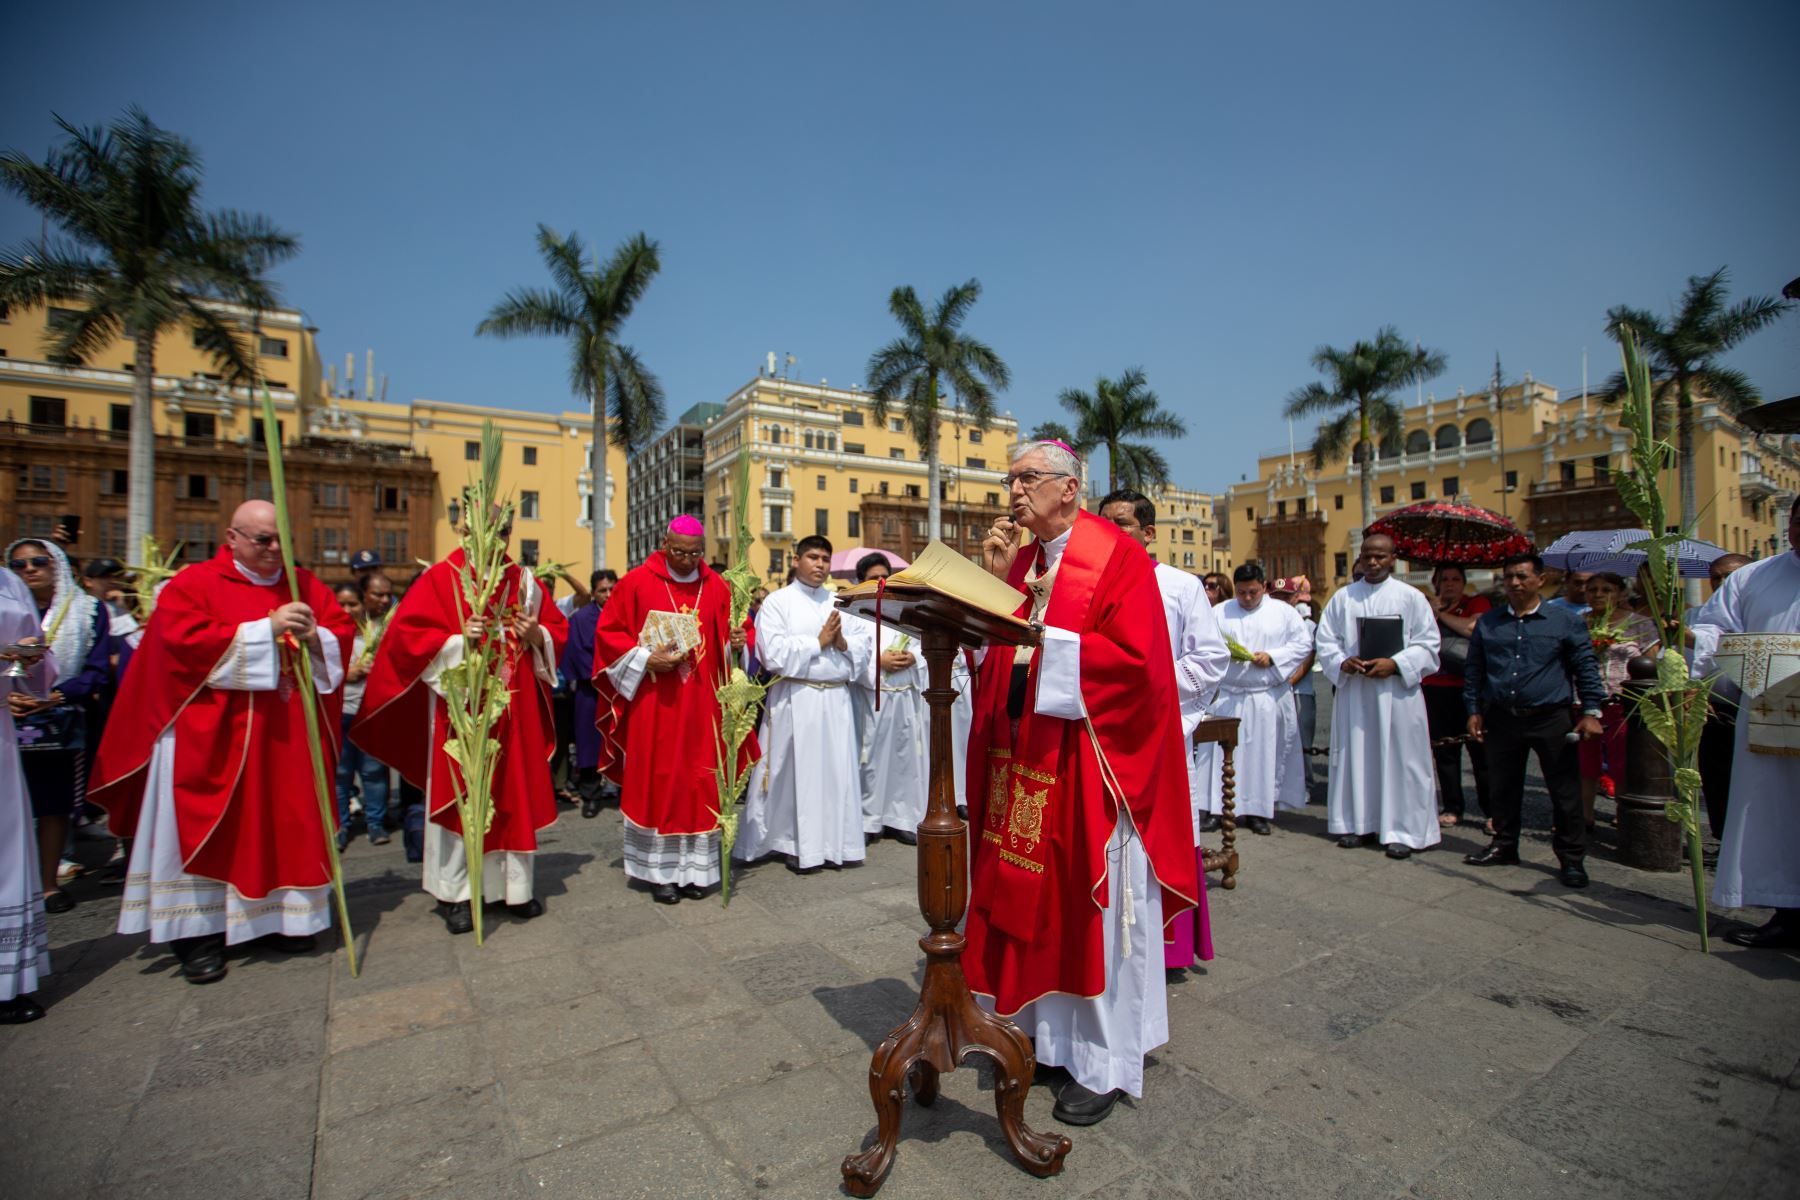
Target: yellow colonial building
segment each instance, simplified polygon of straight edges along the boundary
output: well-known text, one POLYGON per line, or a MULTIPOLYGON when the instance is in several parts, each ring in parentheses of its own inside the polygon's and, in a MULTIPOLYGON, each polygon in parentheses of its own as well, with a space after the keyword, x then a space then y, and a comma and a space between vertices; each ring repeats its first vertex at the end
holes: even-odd
MULTIPOLYGON (((524 561, 559 561, 583 580, 590 569, 593 481, 588 444, 589 416, 583 412, 546 413, 418 400, 398 404, 350 395, 321 369, 315 330, 296 309, 251 312, 220 304, 214 310, 241 321, 275 405, 288 469, 297 558, 329 578, 343 576, 356 549, 374 548, 397 577, 410 577, 418 559, 435 560, 455 548, 449 509, 476 466, 483 420, 495 420, 506 442, 501 483, 518 505, 513 551, 524 561)), ((70 319, 73 310, 56 306, 0 313, 0 508, 14 536, 44 536, 66 515, 83 519, 77 554, 136 559, 139 548, 126 546, 126 449, 130 433, 134 346, 122 338, 80 363, 52 362, 43 348, 50 324, 70 319)), ((182 541, 189 561, 212 554, 230 511, 245 498, 269 494, 258 394, 226 384, 215 361, 194 345, 191 329, 165 332, 155 348, 154 407, 157 465, 154 531, 164 547, 182 541)), ((608 448, 604 492, 608 565, 624 569, 624 452, 608 448)))
MULTIPOLYGON (((760 375, 731 393, 722 410, 704 424, 704 493, 709 555, 722 562, 729 558, 733 488, 739 455, 750 455, 750 523, 754 537, 751 561, 772 587, 784 583, 797 539, 816 533, 826 535, 837 550, 862 545, 889 550, 911 560, 934 534, 927 526, 927 466, 905 417, 896 411, 884 423, 877 420, 868 393, 760 375)), ((1010 414, 998 416, 985 431, 953 407, 940 414, 941 528, 935 534, 964 553, 975 554, 992 521, 1007 511, 1002 478, 1019 429, 1010 414)))
MULTIPOLYGON (((1421 500, 1442 499, 1471 503, 1508 515, 1541 547, 1574 530, 1631 527, 1637 520, 1619 498, 1612 474, 1628 465, 1630 437, 1618 424, 1618 410, 1586 395, 1568 398, 1527 376, 1525 382, 1493 393, 1464 394, 1406 407, 1399 443, 1380 445, 1372 472, 1372 519, 1421 500)), ((1270 576, 1302 573, 1333 588, 1349 581, 1361 524, 1360 471, 1341 458, 1314 469, 1309 452, 1264 454, 1258 461, 1257 479, 1232 486, 1227 499, 1232 556, 1239 561, 1258 561, 1270 576)), ((1698 536, 1734 552, 1760 557, 1785 549, 1786 507, 1800 488, 1800 456, 1795 439, 1754 435, 1732 420, 1711 400, 1702 400, 1695 411, 1698 536)), ((1680 513, 1677 474, 1671 469, 1662 481, 1670 513, 1680 513)))
MULTIPOLYGON (((1172 486, 1147 494, 1156 508, 1156 537, 1147 549, 1153 559, 1198 575, 1229 569, 1228 556, 1215 548, 1216 523, 1213 497, 1207 493, 1172 486)), ((1097 513, 1104 495, 1090 487, 1090 497, 1086 506, 1097 513)))

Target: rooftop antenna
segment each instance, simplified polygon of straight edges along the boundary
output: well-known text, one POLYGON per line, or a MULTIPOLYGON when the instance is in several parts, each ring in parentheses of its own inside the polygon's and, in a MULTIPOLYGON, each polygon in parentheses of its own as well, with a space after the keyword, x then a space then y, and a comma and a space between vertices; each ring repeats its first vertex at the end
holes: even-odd
POLYGON ((374 366, 374 353, 372 348, 368 348, 366 352, 366 366, 364 380, 365 399, 374 400, 375 377, 374 366))
POLYGON ((1296 455, 1295 448, 1294 430, 1292 417, 1290 416, 1287 421, 1289 437, 1289 466, 1291 471, 1295 466, 1295 459, 1296 455))
POLYGON ((796 357, 790 353, 786 353, 783 371, 783 376, 784 380, 791 379, 793 369, 797 362, 796 357))
POLYGON ((345 360, 345 393, 348 398, 355 398, 355 365, 353 352, 347 352, 345 360))
POLYGON ((338 397, 338 389, 335 363, 326 367, 328 390, 328 396, 334 399, 338 397))
POLYGON ((774 378, 776 371, 776 353, 771 350, 766 354, 766 373, 769 377, 774 378))
POLYGON ((387 375, 382 373, 379 394, 379 401, 385 404, 389 380, 387 375))

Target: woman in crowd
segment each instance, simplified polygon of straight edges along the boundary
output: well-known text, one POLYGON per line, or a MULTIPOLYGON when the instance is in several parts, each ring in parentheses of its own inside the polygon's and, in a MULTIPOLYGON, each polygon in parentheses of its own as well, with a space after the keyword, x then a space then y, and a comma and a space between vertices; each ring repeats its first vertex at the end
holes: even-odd
MULTIPOLYGON (((1421 680, 1432 742, 1464 735, 1467 718, 1463 696, 1464 681, 1463 670, 1476 620, 1493 606, 1485 596, 1468 592, 1465 568, 1455 565, 1441 565, 1433 573, 1434 602, 1440 638, 1439 670, 1421 680)), ((1458 825, 1466 812, 1461 763, 1464 744, 1454 744, 1433 750, 1439 792, 1440 826, 1448 828, 1458 825)), ((1466 745, 1475 781, 1478 805, 1486 812, 1488 804, 1485 753, 1480 743, 1469 741, 1466 745)))
POLYGON ((8 566, 28 588, 38 611, 43 640, 53 648, 61 675, 55 688, 43 699, 15 690, 8 698, 37 827, 44 904, 47 912, 62 913, 74 908, 74 901, 58 886, 63 854, 75 814, 85 795, 87 735, 86 700, 111 680, 108 608, 77 585, 67 556, 52 540, 18 540, 8 547, 8 566))
POLYGON ((1627 719, 1621 690, 1628 677, 1630 659, 1649 652, 1659 642, 1655 626, 1649 618, 1632 610, 1625 580, 1617 574, 1602 571, 1586 581, 1587 619, 1608 700, 1601 714, 1602 737, 1579 743, 1579 755, 1584 819, 1590 831, 1595 825, 1594 809, 1597 792, 1603 789, 1611 796, 1623 777, 1627 719))

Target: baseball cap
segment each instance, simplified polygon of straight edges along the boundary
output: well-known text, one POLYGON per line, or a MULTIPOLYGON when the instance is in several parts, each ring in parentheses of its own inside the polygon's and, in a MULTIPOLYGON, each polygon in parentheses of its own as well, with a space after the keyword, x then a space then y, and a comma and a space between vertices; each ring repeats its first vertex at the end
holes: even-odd
POLYGON ((350 566, 352 570, 362 570, 382 567, 383 563, 378 553, 371 549, 363 549, 358 551, 351 557, 350 566))

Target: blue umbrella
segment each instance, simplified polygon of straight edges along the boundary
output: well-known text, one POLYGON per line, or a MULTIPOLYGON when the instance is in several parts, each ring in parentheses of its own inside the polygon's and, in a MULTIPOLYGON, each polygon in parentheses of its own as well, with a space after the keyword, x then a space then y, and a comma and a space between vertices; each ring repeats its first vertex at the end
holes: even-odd
MULTIPOLYGON (((1573 572, 1608 572, 1632 577, 1649 559, 1645 549, 1628 549, 1633 543, 1649 540, 1653 535, 1643 528, 1570 532, 1557 540, 1541 554, 1546 566, 1573 572)), ((1711 563, 1726 552, 1722 547, 1700 540, 1684 539, 1670 548, 1680 576, 1690 578, 1704 578, 1709 575, 1711 563)))

